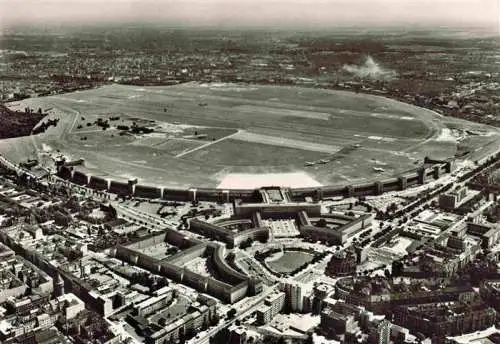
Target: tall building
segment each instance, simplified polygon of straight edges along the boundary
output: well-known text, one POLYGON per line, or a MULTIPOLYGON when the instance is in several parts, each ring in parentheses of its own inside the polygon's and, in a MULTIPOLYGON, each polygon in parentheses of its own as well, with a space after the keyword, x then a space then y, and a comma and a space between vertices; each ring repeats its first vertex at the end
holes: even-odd
POLYGON ((281 292, 276 292, 266 297, 264 303, 272 308, 272 313, 276 314, 282 311, 284 307, 285 301, 285 293, 281 292))
POLYGON ((264 301, 264 306, 257 310, 257 319, 260 324, 265 324, 272 320, 275 316, 283 310, 285 303, 285 292, 276 292, 266 297, 264 301))
POLYGON ((272 313, 272 309, 269 305, 265 305, 261 307, 256 311, 257 322, 259 325, 263 325, 269 323, 272 319, 273 317, 272 313))
POLYGON ((463 188, 456 189, 448 193, 440 195, 439 200, 439 207, 445 210, 451 211, 452 210, 456 208, 466 196, 467 194, 467 188, 465 187, 461 187, 463 188))
POLYGON ((391 327, 392 324, 388 321, 386 320, 382 320, 374 325, 370 330, 368 343, 373 344, 389 344, 391 343, 390 339, 391 327))
POLYGON ((57 274, 56 278, 53 279, 54 283, 54 296, 58 297, 64 295, 65 293, 64 285, 64 281, 63 280, 59 274, 57 274))
POLYGON ((246 344, 247 342, 247 335, 244 328, 234 325, 229 328, 229 335, 228 344, 246 344))
POLYGON ((303 312, 303 286, 299 283, 290 281, 284 283, 284 288, 286 304, 287 309, 293 312, 303 312))

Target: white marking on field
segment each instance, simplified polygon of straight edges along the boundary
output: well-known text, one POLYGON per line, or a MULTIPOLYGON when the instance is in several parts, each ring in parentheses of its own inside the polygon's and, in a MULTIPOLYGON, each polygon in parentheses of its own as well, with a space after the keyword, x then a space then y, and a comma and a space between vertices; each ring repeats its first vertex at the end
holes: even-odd
POLYGON ((203 88, 208 88, 211 90, 233 91, 238 92, 245 92, 258 90, 260 88, 247 86, 242 87, 235 84, 229 83, 200 83, 202 84, 192 83, 194 84, 190 84, 187 86, 191 86, 203 88))
POLYGON ((392 138, 377 136, 369 136, 368 139, 380 141, 389 142, 394 142, 397 140, 393 138, 392 138))
POLYGON ((385 166, 388 164, 384 162, 379 160, 373 159, 371 159, 372 162, 378 165, 382 165, 385 166))
POLYGON ((321 186, 321 184, 305 172, 293 172, 291 173, 280 173, 258 174, 243 174, 233 173, 226 175, 218 186, 219 189, 253 189, 265 186, 297 187, 314 187, 321 186))
POLYGON ((218 87, 210 87, 211 90, 216 90, 232 92, 244 92, 255 91, 259 89, 257 88, 239 87, 222 87, 224 88, 218 87))
POLYGON ((233 136, 233 139, 246 142, 258 143, 276 146, 320 152, 330 154, 332 154, 340 150, 340 147, 336 146, 310 142, 301 140, 291 139, 255 133, 244 131, 240 131, 237 135, 233 136))
POLYGON ((223 141, 236 135, 240 132, 239 131, 237 132, 232 134, 221 138, 217 140, 213 141, 207 143, 189 150, 183 152, 175 156, 177 158, 181 157, 196 151, 217 143, 223 141))
POLYGON ((143 96, 141 95, 131 95, 127 97, 129 98, 127 99, 133 99, 138 98, 143 96))
MULTIPOLYGON (((68 131, 67 129, 67 133, 69 134, 73 133, 75 127, 77 122, 80 115, 80 112, 75 110, 71 110, 74 112, 73 116, 73 120, 70 126, 68 131)), ((61 135, 64 135, 64 132, 62 132, 61 135)))
POLYGON ((279 116, 289 116, 303 118, 317 119, 326 121, 330 119, 332 115, 328 113, 311 111, 301 110, 297 110, 281 108, 275 108, 267 106, 247 105, 241 105, 233 108, 237 111, 252 114, 261 114, 279 116))
POLYGON ((457 140, 457 139, 453 134, 452 130, 451 130, 448 128, 443 128, 440 133, 435 139, 435 141, 442 142, 456 142, 457 140))
POLYGON ((161 129, 163 131, 167 133, 180 133, 185 132, 183 131, 187 129, 200 128, 207 128, 203 126, 190 125, 186 124, 179 124, 164 122, 160 122, 162 123, 158 123, 158 125, 161 129))
POLYGON ((52 152, 53 148, 48 145, 44 143, 42 143, 42 151, 46 153, 48 153, 52 152))
POLYGON ((86 103, 90 102, 88 100, 80 99, 74 99, 69 97, 63 96, 53 96, 54 99, 61 100, 69 102, 78 103, 86 103))
POLYGON ((401 116, 388 114, 382 113, 372 113, 371 116, 374 117, 380 118, 395 119, 411 121, 415 120, 416 118, 408 116, 401 116))
POLYGON ((213 83, 203 83, 199 84, 193 83, 194 84, 189 84, 189 86, 193 86, 198 87, 196 86, 203 87, 211 88, 220 87, 230 87, 235 84, 227 83, 219 83, 215 82, 213 83))
POLYGON ((167 136, 163 133, 156 133, 152 132, 154 133, 144 134, 145 139, 146 138, 161 138, 163 139, 167 136))
MULTIPOLYGON (((94 133, 98 132, 102 133, 104 131, 101 129, 95 129, 91 130, 75 131, 74 132, 72 131, 68 132, 71 134, 71 133, 78 134, 83 134, 94 133)), ((110 131, 115 130, 114 128, 111 128, 107 130, 110 131)))

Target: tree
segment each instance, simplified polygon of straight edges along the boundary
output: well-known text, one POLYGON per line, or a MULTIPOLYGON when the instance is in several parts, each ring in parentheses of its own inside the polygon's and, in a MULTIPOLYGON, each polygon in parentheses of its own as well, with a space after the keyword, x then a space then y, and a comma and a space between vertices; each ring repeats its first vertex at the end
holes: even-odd
POLYGON ((391 203, 387 209, 388 212, 395 212, 398 208, 397 204, 393 202, 394 203, 391 203))
POLYGON ((319 227, 326 227, 327 225, 327 221, 323 218, 322 218, 318 220, 317 225, 319 227))
POLYGON ((402 275, 401 274, 403 273, 404 269, 404 265, 402 262, 398 261, 394 261, 392 264, 392 272, 393 276, 397 277, 402 275))
POLYGON ((266 233, 260 236, 259 238, 259 242, 262 243, 267 243, 267 242, 269 238, 269 232, 266 232, 266 233))
POLYGON ((233 316, 235 316, 237 312, 235 308, 231 308, 227 313, 226 316, 227 314, 227 318, 231 319, 235 317, 233 316))
POLYGON ((218 314, 216 312, 212 318, 210 324, 212 326, 217 326, 220 320, 220 318, 218 314))
POLYGON ((67 227, 68 226, 71 220, 71 217, 66 215, 60 211, 59 210, 54 213, 54 222, 57 223, 55 224, 60 226, 67 227))

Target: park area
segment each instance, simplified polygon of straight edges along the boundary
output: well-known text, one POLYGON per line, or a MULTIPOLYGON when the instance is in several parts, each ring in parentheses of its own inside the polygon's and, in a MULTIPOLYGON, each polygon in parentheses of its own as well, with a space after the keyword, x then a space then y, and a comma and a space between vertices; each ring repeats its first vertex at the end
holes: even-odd
POLYGON ((269 258, 265 261, 267 265, 270 269, 276 273, 281 274, 290 274, 299 269, 313 260, 314 255, 306 252, 300 251, 285 250, 283 253, 279 252, 269 258))

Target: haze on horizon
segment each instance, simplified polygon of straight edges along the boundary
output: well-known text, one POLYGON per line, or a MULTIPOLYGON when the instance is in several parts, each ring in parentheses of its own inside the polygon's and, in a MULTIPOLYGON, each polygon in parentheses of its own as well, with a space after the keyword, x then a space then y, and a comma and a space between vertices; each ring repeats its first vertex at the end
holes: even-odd
POLYGON ((500 33, 500 0, 15 0, 0 0, 0 27, 5 27, 30 24, 53 25, 75 24, 80 25, 125 22, 158 22, 175 25, 223 27, 304 27, 308 28, 359 25, 386 26, 400 25, 443 26, 474 26, 490 28, 500 33))

